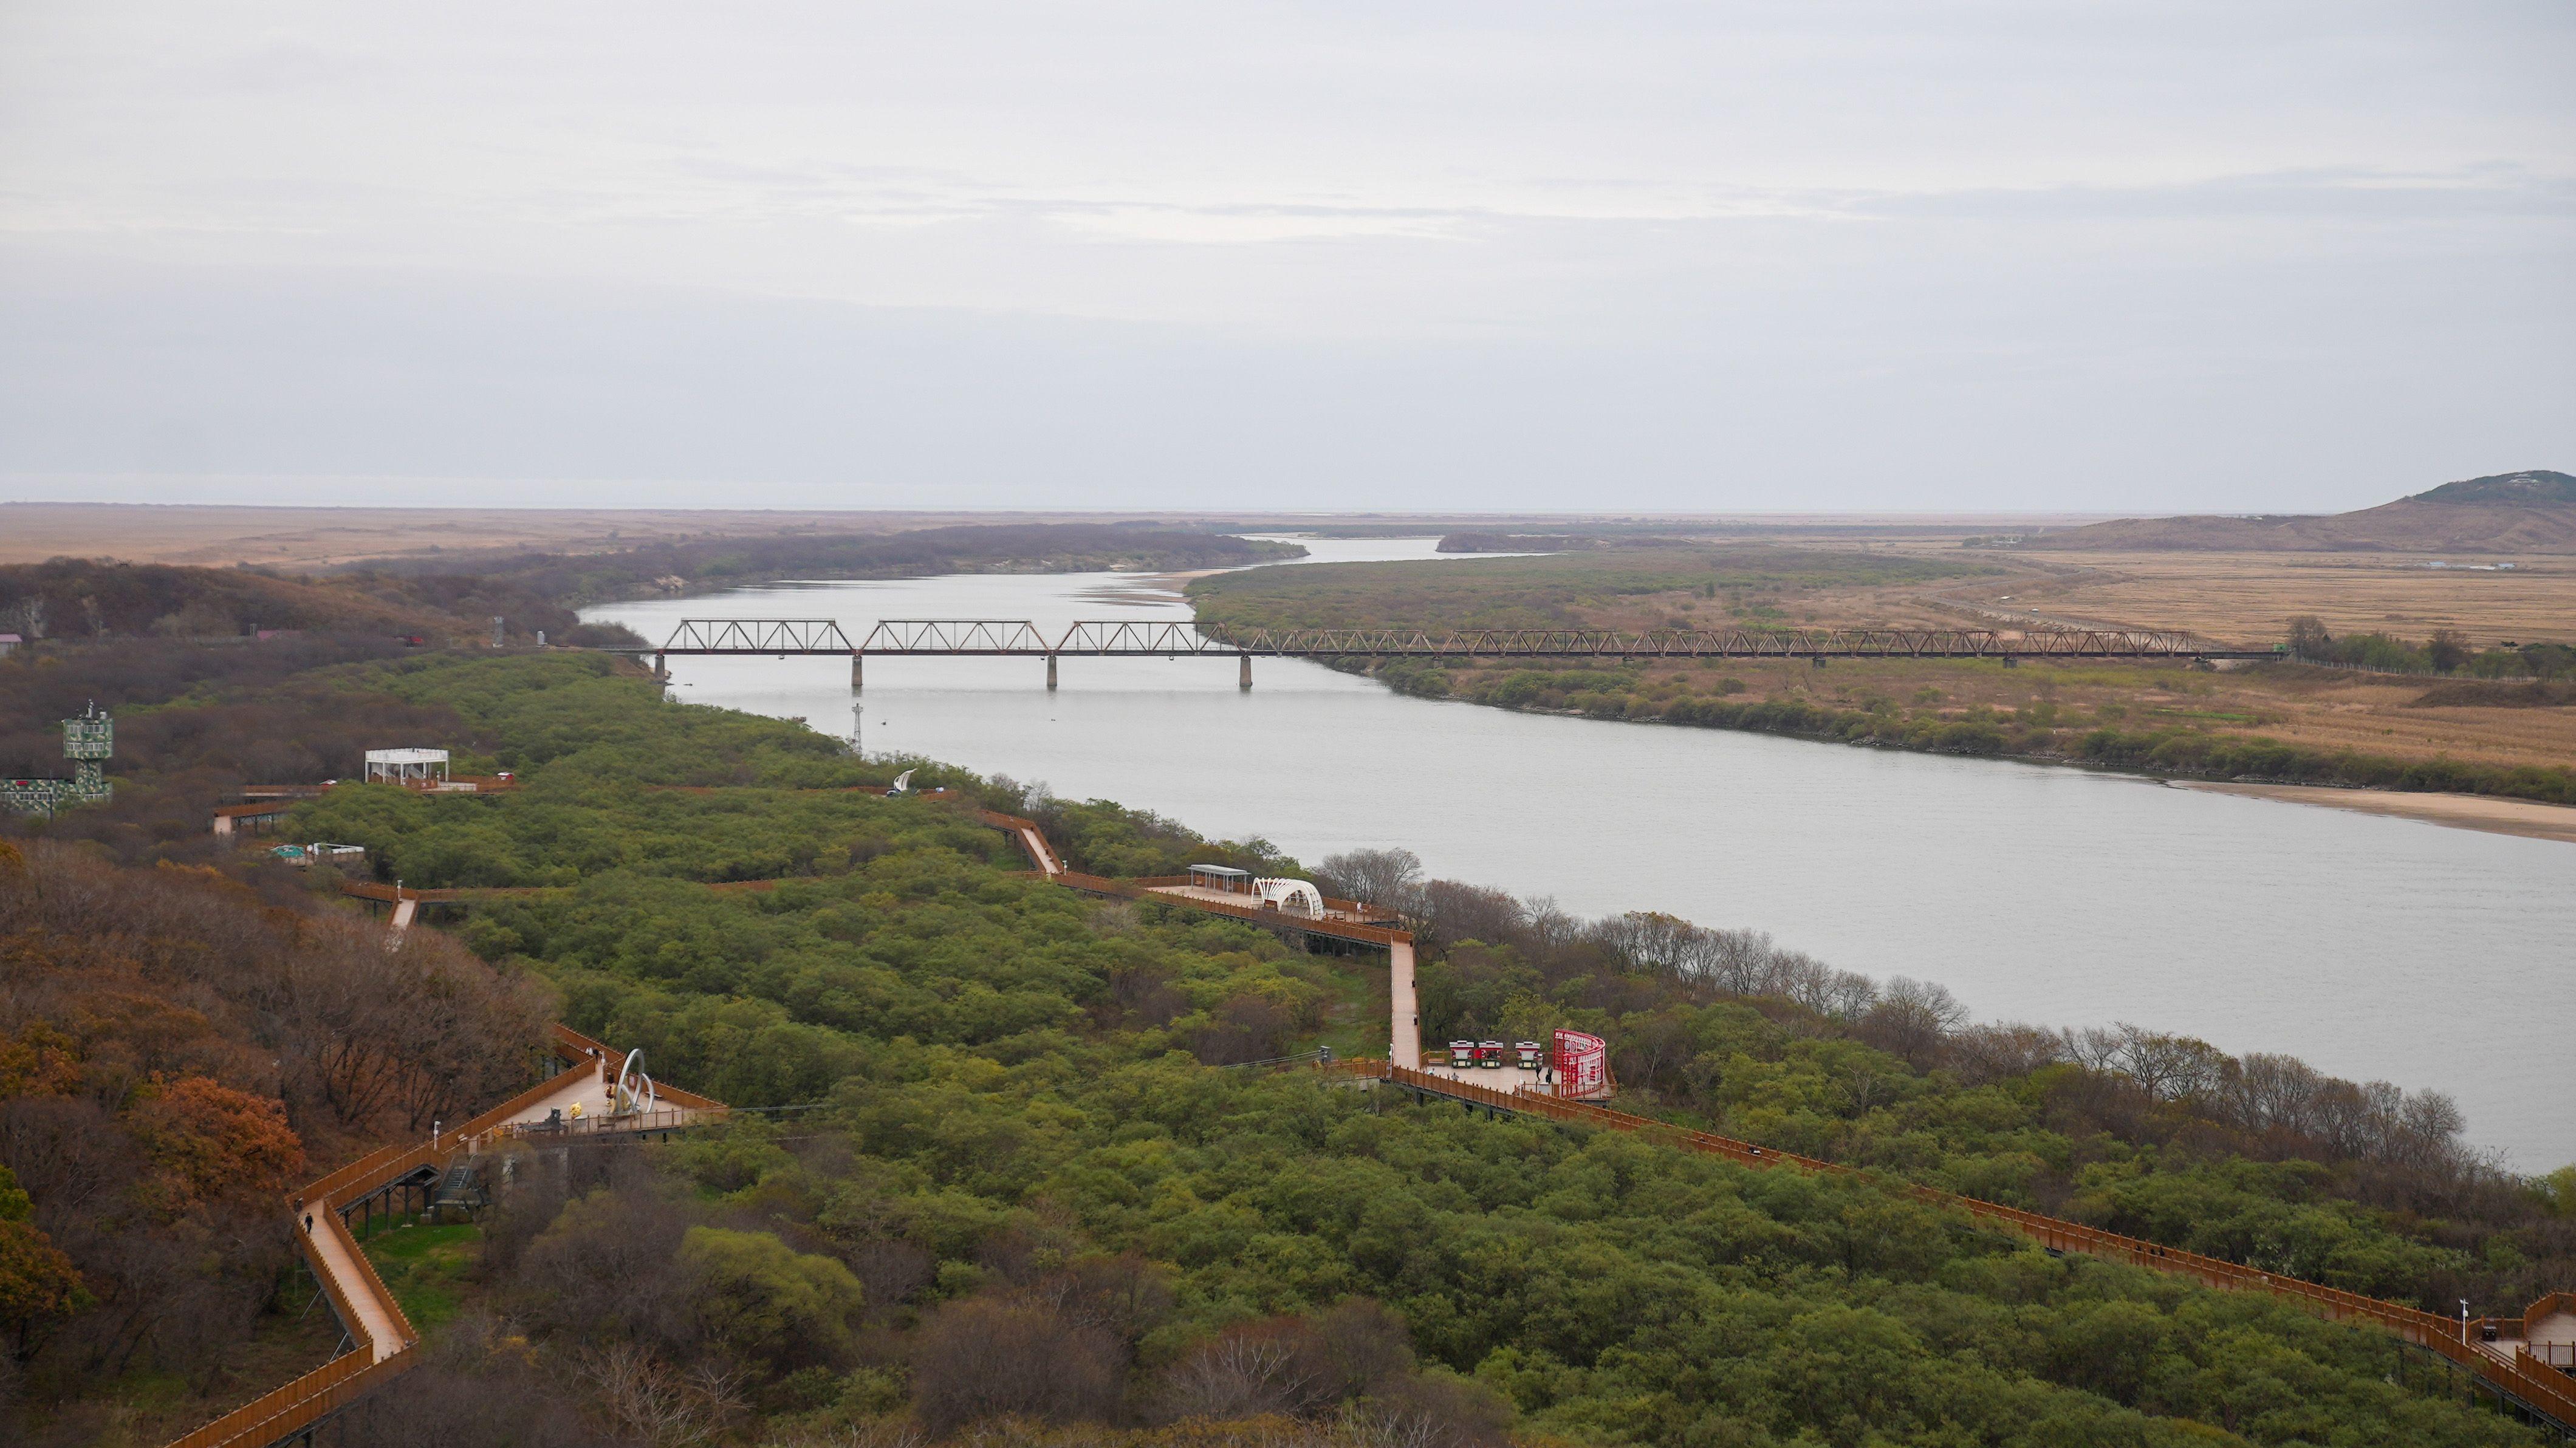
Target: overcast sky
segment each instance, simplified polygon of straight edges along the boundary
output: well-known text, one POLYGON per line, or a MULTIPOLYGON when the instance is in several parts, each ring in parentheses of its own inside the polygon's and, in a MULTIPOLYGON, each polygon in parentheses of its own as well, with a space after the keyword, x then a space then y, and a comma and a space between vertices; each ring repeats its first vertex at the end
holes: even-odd
POLYGON ((2234 511, 2358 507, 2460 476, 2576 462, 2576 13, 2565 0, 2227 3, 1220 4, 450 3, 434 6, 0 0, 0 496, 178 501, 451 501, 567 505, 2234 511))

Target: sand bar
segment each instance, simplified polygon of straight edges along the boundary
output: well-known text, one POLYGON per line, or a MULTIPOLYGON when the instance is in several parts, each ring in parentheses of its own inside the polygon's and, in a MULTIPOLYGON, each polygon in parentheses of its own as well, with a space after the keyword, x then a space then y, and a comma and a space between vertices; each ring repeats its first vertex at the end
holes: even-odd
POLYGON ((2188 781, 2171 781, 2172 787, 2248 796, 2402 817, 2448 826, 2576 843, 2576 807, 2488 796, 2325 787, 2188 781))

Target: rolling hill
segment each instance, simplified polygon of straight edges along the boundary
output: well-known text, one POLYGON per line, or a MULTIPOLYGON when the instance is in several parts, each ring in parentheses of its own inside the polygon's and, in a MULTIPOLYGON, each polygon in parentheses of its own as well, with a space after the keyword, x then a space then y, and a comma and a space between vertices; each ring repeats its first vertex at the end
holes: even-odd
POLYGON ((2024 546, 2052 550, 2377 552, 2491 554, 2576 554, 2576 476, 2551 470, 2535 469, 2456 481, 2376 507, 2335 515, 2209 516, 2119 520, 2040 535, 2024 546))

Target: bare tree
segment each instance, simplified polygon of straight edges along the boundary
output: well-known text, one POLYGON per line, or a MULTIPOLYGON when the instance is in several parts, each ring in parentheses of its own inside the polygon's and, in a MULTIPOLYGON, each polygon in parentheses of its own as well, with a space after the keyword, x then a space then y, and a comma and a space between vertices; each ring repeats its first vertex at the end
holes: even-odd
POLYGON ((1522 930, 1533 946, 1551 955, 1562 952, 1589 933, 1585 922, 1561 909, 1553 897, 1533 896, 1522 901, 1522 930))
POLYGON ((1317 880, 1329 893, 1390 909, 1410 918, 1420 912, 1423 863, 1411 850, 1399 849, 1360 849, 1327 856, 1316 869, 1317 880))
POLYGON ((2112 1029, 2117 1043, 2109 1064, 2135 1082, 2152 1098, 2162 1101, 2202 1097, 2219 1087, 2228 1058, 2208 1043, 2194 1038, 2153 1031, 2122 1022, 2112 1029))
POLYGON ((2290 652, 2294 657, 2307 660, 2331 659, 2333 639, 2319 618, 2310 614, 2290 619, 2287 638, 2290 652))
POLYGON ((1525 921, 1521 905, 1507 894, 1447 880, 1433 880, 1422 887, 1421 922, 1426 939, 1444 945, 1470 940, 1503 945, 1519 937, 1525 921))
POLYGON ((1967 1084, 1978 1085, 2026 1076, 2042 1068, 2068 1059, 2063 1034, 2040 1027, 2000 1023, 1955 1031, 1950 1042, 1951 1059, 1967 1084))
POLYGON ((1922 1068, 1929 1065, 1941 1052, 1949 1034, 1965 1022, 1967 1010, 1945 987, 1900 976, 1889 979, 1860 1019, 1863 1034, 1868 1040, 1922 1068))
POLYGON ((703 1360, 684 1371, 664 1363, 639 1344, 621 1341, 577 1350, 577 1370, 603 1415, 619 1434, 662 1448, 694 1448, 717 1441, 745 1407, 739 1391, 745 1372, 703 1360))
POLYGON ((1191 1350, 1165 1372, 1160 1387, 1164 1409, 1173 1416, 1227 1420, 1273 1413, 1306 1417, 1339 1401, 1331 1358, 1310 1329, 1291 1318, 1232 1326, 1191 1350))
POLYGON ((1117 1345, 1104 1330, 1073 1325, 1043 1306, 981 1297, 942 1304, 913 1336, 913 1382, 916 1410, 926 1430, 938 1438, 979 1419, 1018 1414, 1059 1422, 1106 1418, 1116 1409, 1122 1390, 1122 1359, 1117 1345))

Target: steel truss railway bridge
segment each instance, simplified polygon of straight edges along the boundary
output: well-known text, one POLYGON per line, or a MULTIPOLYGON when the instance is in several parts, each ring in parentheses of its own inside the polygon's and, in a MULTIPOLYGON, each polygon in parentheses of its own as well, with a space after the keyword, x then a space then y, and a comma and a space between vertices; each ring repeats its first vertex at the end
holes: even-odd
POLYGON ((1056 685, 1059 657, 1235 657, 1243 687, 1250 687, 1252 658, 1526 658, 1635 660, 1662 658, 1827 659, 2203 659, 2273 658, 2276 651, 2233 648, 2166 631, 2094 629, 1993 630, 1989 629, 1613 629, 1231 628, 1188 621, 1114 620, 1075 621, 1053 635, 1030 620, 881 620, 855 640, 835 619, 682 619, 664 644, 633 650, 653 657, 657 677, 667 678, 669 657, 843 655, 851 660, 853 688, 862 684, 865 657, 1025 657, 1046 659, 1048 686, 1056 685))

